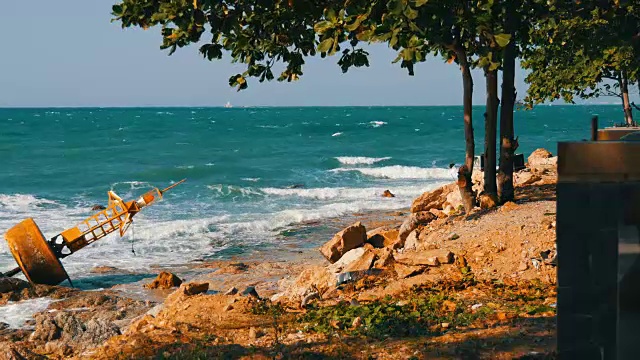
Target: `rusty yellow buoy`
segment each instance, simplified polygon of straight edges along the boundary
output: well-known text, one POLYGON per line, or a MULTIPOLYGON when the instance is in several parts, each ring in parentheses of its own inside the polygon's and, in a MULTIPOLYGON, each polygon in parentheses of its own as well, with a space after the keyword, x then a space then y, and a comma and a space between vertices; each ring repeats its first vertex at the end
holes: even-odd
POLYGON ((70 280, 60 260, 71 254, 117 230, 122 237, 132 222, 133 218, 142 208, 150 205, 162 198, 164 193, 174 187, 184 182, 186 178, 162 190, 155 188, 142 195, 136 200, 125 202, 112 191, 108 191, 109 203, 107 207, 84 220, 75 227, 65 230, 51 239, 47 240, 33 219, 29 218, 24 220, 7 231, 5 237, 11 252, 19 267, 0 275, 1 276, 12 276, 22 272, 29 281, 36 284, 56 285, 66 280, 70 280))

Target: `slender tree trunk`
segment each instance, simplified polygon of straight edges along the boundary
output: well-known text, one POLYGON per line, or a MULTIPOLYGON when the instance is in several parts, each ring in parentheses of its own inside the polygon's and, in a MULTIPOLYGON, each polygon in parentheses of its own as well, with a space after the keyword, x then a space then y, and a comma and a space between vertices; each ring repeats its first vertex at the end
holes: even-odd
MULTIPOLYGON (((515 81, 516 53, 516 46, 514 40, 514 36, 512 33, 512 40, 507 46, 504 51, 503 64, 502 89, 500 116, 500 150, 499 169, 497 178, 498 184, 498 195, 500 203, 503 203, 514 200, 513 166, 514 155, 519 143, 514 138, 514 111, 516 98, 515 81)), ((505 22, 508 30, 511 31, 513 27, 513 7, 507 10, 505 22)))
POLYGON ((620 86, 622 98, 623 106, 625 117, 625 123, 629 126, 633 126, 634 124, 632 111, 629 98, 628 79, 626 71, 622 71, 620 77, 620 86))
POLYGON ((463 80, 463 97, 464 127, 466 148, 465 157, 465 164, 459 169, 457 182, 466 212, 468 215, 475 206, 476 202, 475 195, 473 191, 472 175, 475 150, 474 133, 472 119, 472 108, 473 80, 467 59, 467 55, 465 49, 457 48, 455 52, 459 62, 463 80))
POLYGON ((487 90, 487 95, 485 119, 485 146, 484 183, 484 194, 491 195, 497 196, 496 171, 496 142, 497 120, 498 107, 497 70, 493 70, 485 69, 486 84, 487 90))

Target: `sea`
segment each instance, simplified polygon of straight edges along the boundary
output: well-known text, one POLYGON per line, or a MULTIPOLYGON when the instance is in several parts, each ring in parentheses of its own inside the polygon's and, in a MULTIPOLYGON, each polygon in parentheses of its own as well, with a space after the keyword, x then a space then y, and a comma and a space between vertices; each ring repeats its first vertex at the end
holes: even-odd
MULTIPOLYGON (((171 266, 215 259, 252 258, 258 254, 277 255, 295 248, 304 250, 317 247, 332 236, 322 224, 327 220, 347 217, 357 213, 408 208, 416 195, 452 180, 447 164, 464 162, 464 147, 462 107, 373 107, 137 108, 0 108, 0 232, 4 232, 25 218, 32 217, 48 239, 93 214, 93 205, 107 205, 107 191, 112 190, 125 200, 130 200, 155 187, 163 188, 185 178, 186 182, 166 193, 163 201, 142 210, 123 239, 115 233, 64 259, 63 263, 73 280, 92 276, 89 270, 97 266, 110 266, 134 272, 146 272, 153 267, 171 266), (391 190, 395 198, 380 197, 384 190, 391 190)), ((519 110, 515 112, 515 127, 520 145, 518 152, 527 155, 537 148, 546 148, 555 153, 558 141, 587 139, 592 115, 599 115, 602 126, 621 121, 619 106, 589 106, 540 106, 531 111, 519 110)), ((476 153, 483 152, 483 106, 474 109, 476 153)), ((0 242, 0 272, 16 266, 4 240, 0 242)))

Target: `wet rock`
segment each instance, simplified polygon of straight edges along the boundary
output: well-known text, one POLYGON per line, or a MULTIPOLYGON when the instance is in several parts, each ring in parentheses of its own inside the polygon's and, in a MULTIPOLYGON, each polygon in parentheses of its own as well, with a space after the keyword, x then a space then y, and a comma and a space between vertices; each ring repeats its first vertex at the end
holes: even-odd
POLYGON ((479 204, 481 209, 490 209, 494 208, 498 206, 498 200, 497 195, 493 194, 481 194, 479 197, 479 204))
POLYGON ((528 158, 528 167, 534 172, 538 173, 542 173, 546 171, 546 170, 555 169, 557 165, 557 157, 553 157, 553 156, 549 151, 545 149, 539 148, 534 151, 528 158))
POLYGON ((332 263, 337 261, 348 251, 361 246, 365 243, 367 239, 366 228, 359 222, 358 222, 344 229, 338 233, 329 241, 320 248, 320 251, 324 257, 332 263))
POLYGON ((4 277, 0 277, 0 293, 15 291, 19 291, 30 287, 30 284, 27 282, 16 278, 4 277))
POLYGON ((365 252, 358 258, 354 261, 349 264, 345 267, 344 271, 349 272, 366 271, 370 269, 373 265, 376 258, 376 252, 370 249, 365 249, 365 252))
POLYGON ((34 353, 23 347, 17 344, 10 342, 0 342, 0 360, 28 360, 43 359, 47 359, 47 357, 34 353))
POLYGON ((91 209, 93 211, 101 210, 105 210, 106 208, 105 206, 98 204, 94 205, 93 205, 91 209))
POLYGON ((230 296, 235 295, 238 293, 238 289, 234 287, 231 288, 224 293, 224 295, 230 296))
POLYGON ((145 285, 145 288, 152 289, 168 289, 182 285, 182 280, 172 273, 163 271, 157 277, 154 281, 150 283, 145 285))
POLYGON ((372 244, 376 248, 382 248, 392 246, 396 241, 399 233, 397 229, 390 229, 385 227, 381 227, 367 232, 367 243, 372 244))
POLYGON ((440 264, 449 264, 453 263, 454 259, 454 255, 451 251, 440 249, 435 250, 428 250, 416 252, 408 252, 401 254, 396 254, 394 257, 396 262, 407 265, 421 265, 436 266, 440 264), (437 265, 432 265, 435 263, 434 259, 437 259, 437 265))
POLYGON ((233 263, 229 264, 222 268, 215 271, 215 274, 240 274, 245 272, 249 270, 249 266, 247 264, 243 263, 239 262, 241 263, 233 263))
POLYGON ((208 292, 209 287, 209 283, 187 283, 181 285, 178 291, 184 294, 185 295, 190 296, 208 292))
POLYGON ((406 239, 411 232, 421 225, 425 225, 436 219, 436 216, 428 211, 422 211, 420 212, 412 213, 408 219, 402 224, 399 231, 398 238, 397 242, 395 243, 395 247, 399 248, 404 246, 406 239))
POLYGON ((423 266, 418 266, 408 265, 400 263, 395 263, 394 265, 394 269, 396 273, 398 278, 403 279, 419 273, 423 271, 424 271, 425 267, 423 266))
POLYGON ((425 211, 429 211, 431 209, 441 209, 444 205, 447 200, 447 196, 452 192, 457 190, 457 187, 455 183, 452 183, 424 193, 413 201, 411 208, 411 212, 414 213, 425 211))
POLYGON ((96 266, 91 269, 90 272, 96 274, 102 274, 117 273, 121 273, 126 272, 126 271, 119 269, 115 267, 107 266, 96 266))
POLYGON ((102 343, 111 337, 120 334, 120 329, 109 320, 96 317, 85 320, 80 318, 78 314, 62 311, 51 313, 41 313, 36 315, 35 320, 36 321, 35 330, 31 336, 31 340, 37 340, 48 341, 59 340, 67 344, 73 344, 78 347, 83 348, 96 346, 102 343))
POLYGON ((243 296, 248 296, 256 298, 260 298, 254 286, 249 286, 240 294, 243 296))
POLYGON ((392 198, 396 196, 388 190, 385 190, 382 195, 382 197, 392 198))

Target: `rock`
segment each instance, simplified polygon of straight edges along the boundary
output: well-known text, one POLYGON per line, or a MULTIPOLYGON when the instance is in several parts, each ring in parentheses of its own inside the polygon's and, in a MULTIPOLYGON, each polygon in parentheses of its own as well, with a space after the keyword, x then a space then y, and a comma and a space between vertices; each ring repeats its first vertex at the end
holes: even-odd
POLYGON ((235 295, 238 293, 238 289, 234 287, 231 288, 224 293, 224 295, 230 296, 235 295))
POLYGON ((0 360, 18 360, 47 359, 47 357, 34 353, 19 345, 15 343, 11 342, 0 342, 0 360))
POLYGON ((105 210, 106 208, 105 206, 98 204, 94 205, 93 205, 91 209, 93 211, 101 210, 105 210))
POLYGON ((430 212, 434 215, 439 219, 444 218, 448 216, 443 210, 435 209, 430 209, 429 212, 430 212))
POLYGON ((514 184, 516 187, 529 185, 537 182, 541 180, 542 179, 540 176, 529 171, 523 171, 515 173, 514 174, 514 184))
POLYGON ((74 343, 81 347, 90 347, 99 345, 109 338, 120 334, 120 330, 112 321, 95 317, 88 320, 81 319, 76 314, 65 311, 59 311, 52 313, 40 313, 35 316, 36 323, 35 330, 31 336, 32 340, 52 341, 58 339, 64 343, 74 343))
POLYGON ((385 227, 381 227, 367 232, 367 240, 366 242, 372 245, 376 248, 383 248, 392 246, 397 240, 399 231, 396 229, 390 229, 385 227))
POLYGON ((311 301, 316 299, 320 299, 319 293, 314 291, 304 297, 301 303, 301 308, 305 308, 311 301))
POLYGON ((528 158, 528 167, 534 172, 541 173, 547 170, 551 170, 557 168, 557 157, 553 157, 551 153, 547 150, 541 148, 534 151, 528 158))
POLYGON ((425 211, 428 211, 433 208, 437 209, 441 209, 447 200, 447 196, 452 192, 457 191, 457 186, 454 182, 450 184, 446 185, 424 193, 413 201, 411 208, 411 212, 414 213, 425 211))
POLYGON ((518 208, 519 206, 519 205, 513 202, 507 202, 503 204, 500 210, 501 211, 510 211, 518 208))
POLYGON ((260 298, 254 286, 249 286, 240 294, 243 296, 250 296, 258 299, 260 298))
POLYGON ((4 293, 14 291, 19 291, 30 287, 30 284, 27 282, 16 278, 4 277, 0 277, 0 293, 4 293))
POLYGON ((168 289, 182 285, 182 280, 172 273, 162 271, 157 277, 154 281, 150 283, 145 285, 144 287, 150 289, 168 289))
POLYGON ((231 311, 233 308, 234 307, 230 304, 226 305, 223 309, 223 311, 231 311))
POLYGON ((249 340, 254 341, 258 339, 259 337, 263 336, 263 334, 261 330, 254 327, 251 327, 248 334, 249 340))
POLYGON ((328 266, 327 269, 333 273, 338 273, 343 272, 344 269, 357 260, 363 256, 368 250, 363 247, 358 247, 360 248, 353 249, 344 254, 337 262, 328 266))
POLYGON ((209 288, 209 283, 187 283, 181 285, 178 291, 179 291, 185 295, 190 296, 191 296, 207 292, 209 288))
POLYGON ((382 193, 382 197, 392 198, 396 196, 388 190, 385 190, 383 194, 382 193))
POLYGON ((541 221, 541 225, 543 229, 551 229, 555 227, 555 220, 551 219, 553 218, 546 217, 541 221))
POLYGON ((343 271, 348 272, 362 271, 366 271, 370 269, 373 265, 376 258, 376 252, 370 249, 365 249, 365 251, 359 258, 347 265, 343 271))
POLYGON ((379 250, 377 255, 378 259, 375 262, 373 267, 377 269, 383 269, 393 264, 394 261, 393 254, 392 250, 389 248, 385 248, 380 250, 379 250))
POLYGON ((101 274, 118 273, 122 273, 126 272, 126 271, 110 266, 96 266, 91 269, 90 272, 96 274, 101 274))
POLYGON ((451 240, 450 241, 459 239, 460 237, 457 233, 453 232, 448 235, 447 240, 451 240))
POLYGON ((324 257, 332 263, 337 261, 348 251, 363 245, 367 239, 366 229, 359 221, 336 234, 332 239, 323 245, 320 249, 320 251, 324 257))
POLYGON ((418 241, 419 233, 417 230, 413 230, 407 237, 405 241, 404 248, 406 250, 416 250, 418 247, 418 241))
POLYGON ((420 212, 412 213, 409 218, 405 220, 401 226, 398 235, 398 239, 394 245, 396 248, 400 248, 404 246, 406 239, 411 232, 421 225, 425 225, 436 219, 436 216, 428 211, 422 211, 420 212))
POLYGON ((240 274, 245 272, 248 271, 249 267, 248 265, 240 262, 241 263, 232 263, 225 266, 215 271, 215 274, 240 274))
POLYGON ((419 273, 423 271, 424 271, 425 267, 423 266, 418 266, 408 265, 400 263, 395 263, 394 265, 394 269, 396 273, 398 278, 403 279, 419 273))
POLYGON ((318 266, 314 266, 303 270, 295 281, 287 287, 280 297, 281 298, 296 299, 302 299, 307 294, 313 291, 317 291, 322 294, 330 289, 335 287, 336 281, 335 274, 324 267, 318 266))
POLYGON ((349 305, 352 306, 360 306, 360 304, 358 300, 354 298, 353 297, 350 301, 349 305))
POLYGON ((521 262, 517 270, 520 271, 524 271, 528 269, 528 265, 527 262, 521 262))
POLYGON ((428 250, 416 252, 408 252, 401 254, 396 254, 394 257, 396 262, 401 263, 407 265, 419 265, 438 266, 436 265, 431 265, 435 263, 434 258, 438 260, 436 264, 449 264, 453 263, 454 259, 454 254, 448 250, 440 249, 435 250, 428 250))
POLYGON ((146 315, 150 315, 154 317, 158 317, 157 316, 164 307, 164 304, 160 304, 155 306, 146 312, 146 315))
POLYGON ((451 192, 447 195, 444 207, 450 206, 451 207, 456 211, 462 207, 463 207, 462 197, 458 188, 456 188, 456 190, 451 192))
POLYGON ((479 197, 479 204, 481 209, 489 209, 494 208, 498 206, 498 200, 497 195, 493 194, 481 194, 479 197))

